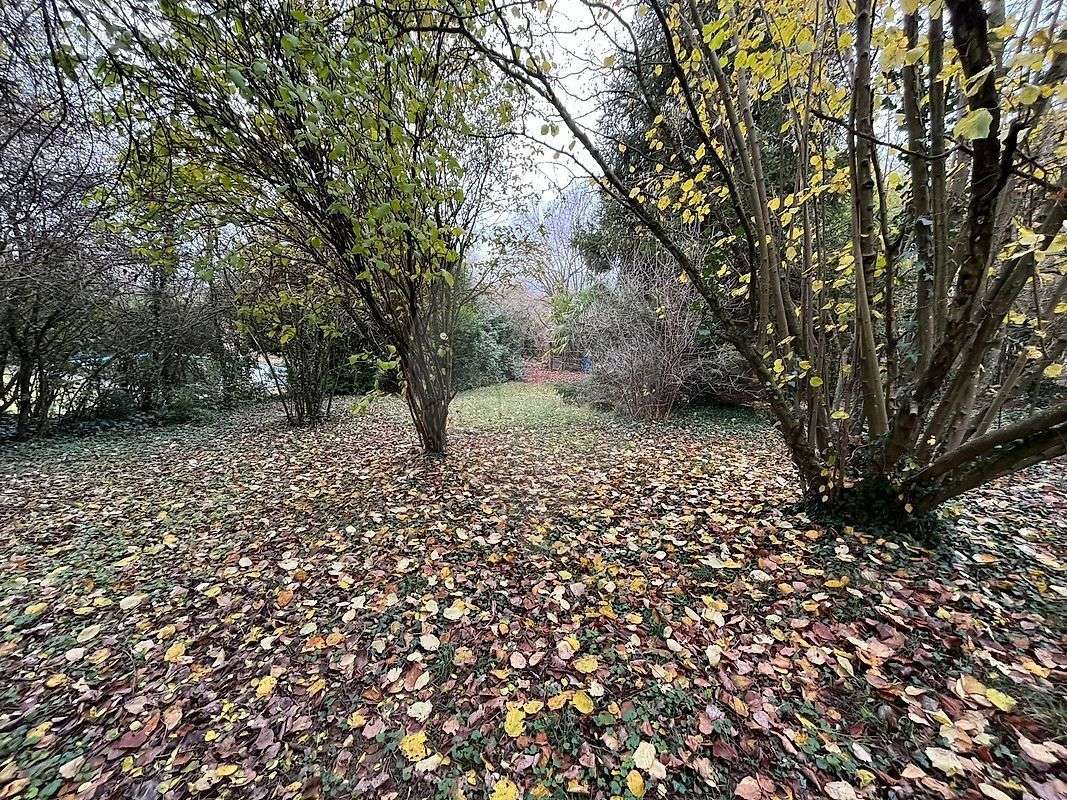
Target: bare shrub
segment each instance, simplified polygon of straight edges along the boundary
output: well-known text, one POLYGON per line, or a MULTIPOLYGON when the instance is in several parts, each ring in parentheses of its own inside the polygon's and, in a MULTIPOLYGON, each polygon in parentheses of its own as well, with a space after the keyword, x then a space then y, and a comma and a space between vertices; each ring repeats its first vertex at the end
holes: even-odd
POLYGON ((602 283, 577 321, 577 340, 592 356, 593 369, 589 392, 592 403, 611 407, 637 419, 661 419, 668 416, 684 393, 693 387, 715 381, 715 375, 723 366, 714 349, 700 343, 704 317, 698 295, 688 281, 680 280, 675 266, 665 254, 637 252, 631 263, 620 269, 613 287, 602 283))

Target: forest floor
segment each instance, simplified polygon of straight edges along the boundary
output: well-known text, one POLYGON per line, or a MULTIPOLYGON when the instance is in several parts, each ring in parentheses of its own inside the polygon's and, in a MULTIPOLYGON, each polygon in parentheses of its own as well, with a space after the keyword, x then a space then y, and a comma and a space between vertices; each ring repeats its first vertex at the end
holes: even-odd
POLYGON ((311 431, 289 431, 278 408, 269 405, 204 424, 21 445, 0 455, 0 796, 91 798, 409 798, 686 797, 701 798, 1064 797, 1067 730, 1064 551, 1067 544, 1067 485, 1061 460, 966 496, 952 510, 960 519, 933 552, 852 530, 828 531, 796 512, 793 474, 773 429, 744 412, 698 413, 655 426, 637 426, 560 403, 549 386, 508 385, 469 393, 456 401, 448 457, 421 457, 403 410, 392 400, 311 431))

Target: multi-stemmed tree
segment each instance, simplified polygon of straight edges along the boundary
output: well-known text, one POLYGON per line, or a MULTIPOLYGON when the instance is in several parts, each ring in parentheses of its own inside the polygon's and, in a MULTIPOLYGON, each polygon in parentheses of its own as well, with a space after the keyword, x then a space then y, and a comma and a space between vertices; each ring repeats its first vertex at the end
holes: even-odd
MULTIPOLYGON (((979 0, 854 2, 646 0, 639 5, 586 3, 578 10, 555 10, 538 3, 446 1, 442 12, 421 16, 421 25, 461 35, 546 110, 549 133, 570 132, 584 155, 576 157, 666 250, 700 293, 721 336, 737 350, 764 390, 811 500, 817 504, 868 509, 905 519, 999 476, 1067 452, 1067 402, 1032 408, 1008 403, 1039 380, 1055 380, 1063 371, 1065 202, 1064 85, 1067 49, 1054 8, 1037 3, 1025 20, 992 20, 979 0), (591 82, 625 70, 632 104, 646 108, 652 123, 637 143, 590 127, 591 82), (678 221, 710 228, 715 259, 695 259, 673 232, 678 221), (613 53, 570 52, 563 65, 560 53, 575 42, 605 41, 614 43, 613 53), (615 149, 627 151, 630 169, 619 170, 615 149)), ((550 135, 545 143, 565 156, 575 153, 550 135)))
POLYGON ((382 342, 395 350, 404 377, 406 397, 423 447, 432 453, 444 450, 448 404, 452 397, 450 333, 455 306, 454 288, 475 230, 474 218, 490 184, 484 158, 493 152, 491 86, 480 55, 468 48, 460 50, 454 35, 438 31, 407 34, 373 8, 350 4, 298 2, 232 4, 164 2, 155 10, 121 0, 88 0, 70 5, 70 30, 93 36, 106 31, 90 70, 103 85, 117 84, 116 113, 135 129, 162 129, 169 156, 184 165, 185 194, 231 224, 262 226, 285 244, 326 267, 382 342))

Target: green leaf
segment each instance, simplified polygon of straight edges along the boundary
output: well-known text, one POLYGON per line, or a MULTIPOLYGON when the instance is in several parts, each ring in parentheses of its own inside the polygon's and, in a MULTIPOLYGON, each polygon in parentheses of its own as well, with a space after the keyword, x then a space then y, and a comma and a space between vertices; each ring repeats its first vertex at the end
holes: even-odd
POLYGON ((960 119, 956 124, 953 131, 955 135, 968 140, 982 139, 989 137, 992 121, 992 116, 989 110, 985 108, 979 108, 969 112, 960 119))

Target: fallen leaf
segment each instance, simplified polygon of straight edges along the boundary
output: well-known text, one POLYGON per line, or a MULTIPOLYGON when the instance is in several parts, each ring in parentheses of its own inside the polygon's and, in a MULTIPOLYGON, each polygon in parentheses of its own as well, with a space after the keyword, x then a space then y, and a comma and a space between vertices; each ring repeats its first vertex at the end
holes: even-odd
POLYGON ((933 767, 939 770, 948 776, 951 776, 962 773, 964 769, 963 765, 958 756, 953 752, 944 748, 932 747, 926 747, 925 752, 933 767))
POLYGON ((97 636, 101 631, 103 627, 101 624, 95 624, 87 627, 80 631, 76 638, 77 644, 84 644, 97 636))
POLYGON ((996 689, 988 688, 985 693, 986 698, 991 702, 999 709, 1005 712, 1010 712, 1016 707, 1017 701, 1010 696, 996 689))
POLYGON ((85 756, 77 756, 64 763, 58 770, 59 775, 65 779, 73 779, 78 773, 85 761, 85 756))
POLYGON ((632 756, 632 760, 637 768, 642 770, 648 772, 656 759, 657 753, 655 746, 651 743, 647 741, 641 741, 632 756))
POLYGON ((627 788, 635 797, 640 798, 644 796, 645 792, 645 784, 644 779, 640 772, 635 769, 631 769, 628 773, 626 777, 627 788))
POLYGON ((590 674, 597 671, 599 667, 598 659, 595 656, 587 654, 575 660, 573 663, 574 668, 579 672, 585 674, 590 674))
POLYGON ((505 717, 504 728, 505 732, 510 736, 514 738, 519 736, 525 731, 525 722, 526 715, 522 708, 515 707, 508 710, 505 717))
POLYGON ((978 787, 981 793, 992 800, 1012 800, 1011 796, 988 783, 981 782, 978 787))
POLYGON ((519 796, 519 791, 517 785, 509 779, 505 778, 501 778, 495 784, 492 792, 490 796, 490 800, 517 800, 519 796))
POLYGON ((274 676, 268 675, 261 678, 257 684, 256 693, 259 698, 265 698, 270 696, 273 692, 277 684, 277 680, 274 676))
POLYGON ((186 651, 186 645, 184 641, 179 640, 170 646, 166 651, 164 655, 164 661, 170 663, 176 662, 184 656, 186 651))
POLYGON ((427 736, 425 730, 406 735, 400 742, 399 746, 401 751, 410 762, 417 762, 427 758, 428 752, 426 745, 426 740, 427 736))
POLYGON ((828 783, 825 788, 826 795, 834 800, 857 800, 858 796, 852 785, 844 781, 836 781, 828 783))
POLYGON ((576 691, 571 700, 571 704, 581 713, 585 715, 591 714, 594 708, 594 704, 588 693, 584 691, 576 691))
POLYGON ((408 716, 419 722, 425 722, 430 715, 433 707, 431 702, 427 701, 420 701, 412 703, 408 708, 407 711, 408 716))

